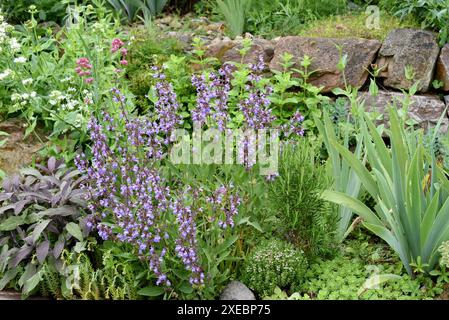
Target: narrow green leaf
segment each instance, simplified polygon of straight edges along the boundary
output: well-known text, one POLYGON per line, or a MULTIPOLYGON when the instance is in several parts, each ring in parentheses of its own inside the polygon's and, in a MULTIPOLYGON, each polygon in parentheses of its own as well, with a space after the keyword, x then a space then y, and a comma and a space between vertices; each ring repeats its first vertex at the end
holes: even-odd
POLYGON ((79 241, 83 241, 83 237, 82 232, 78 224, 74 223, 75 222, 71 222, 66 225, 66 229, 70 235, 71 234, 74 237, 79 241))
POLYGON ((374 212, 370 209, 362 202, 359 200, 340 192, 334 191, 325 190, 321 197, 325 200, 341 205, 345 206, 349 208, 354 212, 360 215, 362 219, 373 224, 383 225, 382 223, 374 212))

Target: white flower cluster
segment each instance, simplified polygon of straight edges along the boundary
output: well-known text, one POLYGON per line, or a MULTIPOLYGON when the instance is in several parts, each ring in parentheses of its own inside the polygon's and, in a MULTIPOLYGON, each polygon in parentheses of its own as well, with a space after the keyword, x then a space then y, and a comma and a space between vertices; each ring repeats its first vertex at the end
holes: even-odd
MULTIPOLYGON (((21 50, 21 45, 17 39, 13 37, 9 37, 8 33, 10 33, 13 29, 13 27, 7 23, 4 19, 4 18, 0 11, 0 45, 4 44, 9 44, 10 49, 12 53, 15 53, 21 50)), ((2 47, 0 46, 0 52, 2 51, 2 47)))
POLYGON ((11 69, 5 69, 4 71, 0 73, 0 81, 1 81, 9 77, 13 72, 11 69))
MULTIPOLYGON (((58 90, 54 90, 50 93, 49 98, 49 103, 53 106, 57 105, 58 104, 60 105, 62 110, 72 111, 81 103, 77 100, 72 98, 72 95, 69 93, 65 94, 58 90)), ((70 92, 73 92, 74 88, 70 88, 66 91, 70 92)))
MULTIPOLYGON (((83 103, 79 100, 78 100, 72 96, 77 90, 73 87, 69 87, 66 92, 62 92, 58 90, 51 91, 48 97, 49 99, 48 101, 50 105, 55 106, 60 106, 59 111, 65 112, 66 114, 76 112, 75 119, 71 118, 70 123, 79 128, 87 123, 87 119, 89 118, 89 112, 87 104, 83 103)), ((92 93, 84 89, 83 94, 85 96, 91 97, 92 93)))
POLYGON ((22 84, 25 85, 25 86, 33 83, 33 79, 32 78, 29 78, 22 80, 22 84))
POLYGON ((14 63, 21 64, 25 63, 27 60, 25 57, 21 56, 19 57, 18 57, 14 59, 14 63))
POLYGON ((37 93, 35 91, 31 91, 33 92, 20 94, 18 93, 13 93, 11 96, 11 101, 14 102, 23 106, 27 104, 31 99, 35 99, 37 97, 37 93))
POLYGON ((11 26, 7 23, 4 20, 4 18, 0 11, 0 44, 2 44, 9 39, 8 34, 11 30, 11 26))

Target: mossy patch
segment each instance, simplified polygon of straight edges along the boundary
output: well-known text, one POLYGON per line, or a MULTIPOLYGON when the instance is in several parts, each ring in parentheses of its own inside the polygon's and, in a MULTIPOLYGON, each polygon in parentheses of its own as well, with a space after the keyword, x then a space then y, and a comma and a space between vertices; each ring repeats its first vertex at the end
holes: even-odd
POLYGON ((383 40, 391 30, 398 28, 420 28, 419 23, 409 18, 409 19, 402 20, 385 12, 381 12, 380 15, 379 29, 371 29, 366 26, 367 17, 364 13, 343 15, 332 16, 312 22, 303 28, 299 33, 300 36, 334 38, 347 38, 352 37, 383 40))

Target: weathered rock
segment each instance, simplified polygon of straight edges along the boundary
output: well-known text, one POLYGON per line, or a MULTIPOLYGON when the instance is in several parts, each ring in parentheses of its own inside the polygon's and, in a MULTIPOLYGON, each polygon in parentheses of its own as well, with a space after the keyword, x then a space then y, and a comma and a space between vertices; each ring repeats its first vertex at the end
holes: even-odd
MULTIPOLYGON (((0 148, 0 169, 9 174, 16 173, 21 168, 30 164, 35 155, 43 146, 32 134, 24 141, 25 128, 23 123, 17 120, 10 120, 0 123, 0 131, 8 132, 7 143, 0 148)), ((1 140, 6 137, 0 137, 1 140)))
POLYGON ((185 47, 183 48, 189 48, 191 47, 192 39, 192 35, 188 33, 181 32, 175 31, 169 31, 167 34, 168 37, 175 38, 185 47))
POLYGON ((242 48, 242 44, 239 42, 233 47, 229 50, 224 53, 223 57, 222 62, 239 62, 241 61, 246 64, 251 63, 257 63, 260 56, 263 56, 263 60, 267 65, 273 57, 274 53, 274 47, 271 41, 263 39, 254 38, 250 49, 243 58, 243 61, 239 52, 242 48))
POLYGON ((274 53, 274 46, 271 41, 259 38, 253 38, 251 47, 242 60, 239 50, 242 48, 242 44, 241 40, 236 40, 224 39, 222 40, 218 39, 210 43, 208 46, 206 54, 209 57, 214 57, 220 60, 221 63, 231 62, 256 63, 258 60, 260 55, 262 55, 264 60, 267 65, 271 60, 274 53))
POLYGON ((436 74, 435 78, 443 82, 443 87, 441 88, 445 91, 449 91, 449 44, 446 44, 442 49, 440 53, 439 57, 437 61, 437 65, 436 74))
POLYGON ((222 59, 225 52, 233 48, 235 45, 234 41, 228 38, 220 39, 221 38, 216 38, 209 43, 206 50, 206 56, 209 57, 214 57, 220 60, 222 59))
POLYGON ((238 281, 231 281, 226 287, 222 293, 220 297, 220 300, 256 300, 254 295, 253 292, 242 283, 238 281))
POLYGON ((384 85, 392 88, 401 89, 408 89, 413 85, 415 81, 419 81, 418 91, 423 92, 427 92, 432 81, 435 65, 439 52, 439 48, 435 34, 431 32, 423 30, 407 29, 395 29, 389 33, 380 50, 376 64, 381 70, 379 76, 385 78, 384 85), (414 80, 407 80, 405 72, 406 67, 411 67, 414 74, 414 80))
MULTIPOLYGON (((416 121, 418 126, 425 129, 435 126, 439 120, 445 109, 445 104, 437 95, 416 95, 411 97, 411 103, 407 110, 410 118, 416 121)), ((397 92, 379 91, 378 95, 374 97, 368 92, 362 92, 358 94, 365 102, 365 111, 374 111, 384 115, 381 121, 387 128, 389 125, 389 116, 388 107, 394 105, 398 108, 402 108, 402 101, 404 101, 405 96, 403 93, 397 92)), ((442 121, 440 129, 443 133, 448 131, 449 120, 446 115, 442 121)))
MULTIPOLYGON (((3 290, 5 291, 0 291, 0 300, 22 300, 21 295, 21 293, 16 291, 10 290, 3 290)), ((45 297, 39 296, 31 296, 26 299, 31 300, 48 300, 50 299, 45 297)))
POLYGON ((168 25, 172 22, 173 18, 173 16, 167 15, 164 17, 156 20, 156 23, 168 25))
POLYGON ((21 295, 19 292, 11 291, 0 291, 0 300, 21 300, 21 295))
POLYGON ((285 52, 289 53, 293 55, 295 64, 295 68, 301 69, 300 63, 305 55, 313 59, 308 71, 315 71, 309 81, 312 84, 319 87, 323 87, 323 92, 329 92, 338 87, 343 88, 345 86, 343 74, 338 70, 337 65, 340 59, 340 53, 337 46, 342 47, 342 53, 347 55, 347 65, 345 71, 346 83, 355 87, 362 87, 366 80, 368 75, 367 69, 374 60, 377 52, 381 46, 380 42, 376 40, 354 39, 307 38, 294 36, 290 36, 279 39, 276 45, 274 56, 270 64, 270 69, 279 71, 283 69, 282 64, 282 57, 285 52))

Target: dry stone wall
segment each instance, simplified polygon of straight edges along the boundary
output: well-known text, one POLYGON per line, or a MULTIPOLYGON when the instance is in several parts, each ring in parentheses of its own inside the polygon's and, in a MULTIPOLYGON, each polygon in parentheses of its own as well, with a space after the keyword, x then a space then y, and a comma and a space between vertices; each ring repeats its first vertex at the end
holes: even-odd
MULTIPOLYGON (((437 34, 428 31, 413 29, 395 29, 389 33, 384 41, 351 38, 350 39, 313 38, 293 36, 282 37, 271 41, 263 39, 253 39, 253 45, 243 60, 244 63, 255 63, 261 54, 271 71, 281 70, 282 57, 285 52, 293 55, 293 61, 298 63, 291 68, 299 68, 299 63, 305 55, 312 57, 312 64, 308 69, 315 71, 309 81, 314 85, 322 88, 322 93, 329 93, 336 88, 345 88, 343 74, 338 70, 337 65, 342 53, 347 56, 347 64, 344 75, 347 83, 352 86, 361 88, 360 96, 364 98, 367 108, 375 109, 385 115, 384 119, 388 122, 387 106, 394 104, 398 106, 403 97, 401 91, 410 89, 413 84, 418 81, 417 94, 412 99, 412 104, 409 109, 410 117, 423 127, 431 126, 436 123, 449 103, 449 44, 440 49, 437 42, 437 34), (362 90, 367 87, 368 71, 374 68, 380 70, 378 79, 379 85, 382 89, 375 98, 362 90), (406 67, 409 75, 413 73, 413 81, 406 76, 406 67), (438 80, 437 88, 433 87, 434 80, 438 80)), ((219 58, 222 63, 231 62, 240 62, 241 58, 238 51, 241 46, 239 40, 218 40, 213 41, 209 46, 206 54, 219 58)), ((442 128, 445 132, 449 124, 449 119, 446 114, 442 128)))

